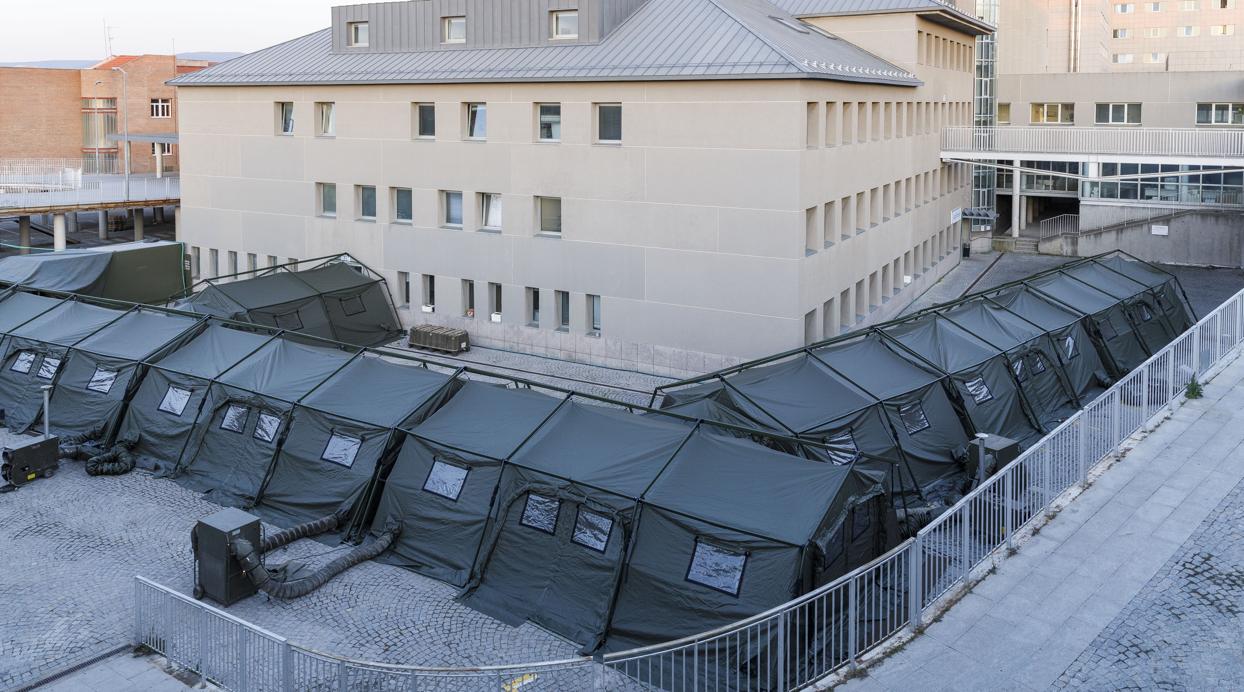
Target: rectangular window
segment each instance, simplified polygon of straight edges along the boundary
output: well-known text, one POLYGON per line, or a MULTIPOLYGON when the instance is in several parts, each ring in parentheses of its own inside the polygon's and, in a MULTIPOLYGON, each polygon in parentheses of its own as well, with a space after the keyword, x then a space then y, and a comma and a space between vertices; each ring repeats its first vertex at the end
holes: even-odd
POLYGON ((229 404, 224 413, 220 427, 222 429, 239 434, 243 433, 250 410, 248 407, 236 404, 229 404))
POLYGON ((393 188, 393 202, 394 206, 393 215, 394 222, 413 222, 413 194, 411 189, 405 188, 393 188))
POLYGON ((588 311, 588 321, 590 334, 599 336, 602 330, 601 305, 601 297, 598 295, 587 295, 588 311))
POLYGON ((572 538, 573 542, 598 552, 605 553, 613 526, 613 519, 603 514, 579 506, 572 538))
POLYGON ((317 213, 322 216, 335 217, 337 212, 336 197, 336 185, 333 183, 317 183, 317 213))
POLYGON ((409 272, 398 271, 397 277, 399 292, 400 307, 409 307, 411 298, 411 285, 409 272))
POLYGON ((1166 57, 1166 53, 1155 52, 1146 54, 1145 63, 1155 64, 1159 64, 1165 61, 1166 57))
POLYGON ((460 228, 463 222, 462 192, 458 191, 444 191, 441 193, 442 211, 443 209, 442 220, 443 225, 451 227, 460 228))
POLYGON ((422 277, 422 303, 425 307, 434 308, 436 304, 436 278, 434 275, 424 274, 422 277))
POLYGON ((1152 12, 1160 12, 1162 8, 1162 2, 1147 2, 1146 7, 1147 11, 1152 12))
POLYGON ((376 188, 373 186, 356 186, 359 218, 363 220, 375 220, 377 208, 376 199, 376 188))
POLYGON ((108 394, 115 383, 119 373, 116 371, 103 369, 97 367, 85 389, 103 394, 108 394))
POLYGON ((192 393, 190 390, 170 385, 157 410, 164 412, 180 417, 187 406, 192 393))
POLYGON ((368 22, 347 22, 347 42, 349 46, 356 47, 367 47, 369 44, 369 26, 368 22))
POLYGON ((485 140, 487 137, 487 107, 485 103, 466 103, 467 138, 475 140, 485 140))
POLYGON ((247 271, 254 272, 258 267, 258 261, 256 253, 247 253, 246 266, 247 271))
POLYGON ((553 233, 560 234, 562 230, 562 202, 561 198, 539 197, 537 201, 537 227, 541 233, 553 233))
POLYGON ((979 377, 965 382, 964 385, 976 404, 980 405, 992 400, 994 398, 989 388, 983 378, 979 377))
POLYGON ((561 140, 561 104, 538 104, 538 131, 537 136, 539 142, 557 142, 561 140))
POLYGON ((424 491, 456 502, 459 498, 462 489, 469 474, 468 468, 454 464, 447 463, 437 459, 433 463, 423 486, 424 491))
POLYGON ((1182 26, 1177 28, 1177 36, 1182 37, 1194 37, 1198 35, 1199 31, 1198 27, 1190 25, 1182 26))
POLYGON ((473 280, 465 279, 461 281, 463 297, 461 302, 464 307, 464 316, 467 318, 475 318, 475 288, 473 280))
POLYGON ((156 119, 164 119, 171 118, 171 100, 164 98, 150 99, 150 117, 156 119))
POLYGON ((449 16, 442 19, 442 43, 451 44, 461 44, 466 42, 466 20, 465 16, 449 16))
POLYGON ((1112 54, 1112 62, 1116 64, 1131 64, 1134 60, 1134 54, 1128 53, 1121 54, 1112 54))
POLYGON ((349 468, 353 466, 362 441, 361 439, 336 433, 332 433, 321 456, 322 460, 337 464, 349 468))
POLYGON ((1196 121, 1197 125, 1244 125, 1244 103, 1198 103, 1196 121))
POLYGON ((53 357, 45 355, 40 365, 36 375, 39 379, 50 380, 54 379, 62 362, 60 358, 53 357))
POLYGON ((563 291, 555 291, 557 329, 557 331, 568 331, 570 323, 570 296, 569 292, 563 291))
POLYGON ((1225 24, 1221 25, 1211 25, 1211 35, 1216 36, 1233 36, 1234 34, 1235 25, 1231 24, 1225 24))
POLYGON ((1112 38, 1117 39, 1125 39, 1129 37, 1130 33, 1130 29, 1124 28, 1120 28, 1112 30, 1112 38))
POLYGON ((154 157, 158 155, 163 156, 169 156, 173 154, 173 143, 151 143, 151 155, 154 157))
POLYGON ((1181 11, 1194 11, 1198 10, 1199 6, 1198 0, 1181 0, 1181 11))
POLYGON ((1141 124, 1141 103, 1098 103, 1096 105, 1095 120, 1096 124, 1141 124))
POLYGON ((1032 103, 1031 108, 1031 123, 1036 124, 1074 124, 1074 103, 1032 103))
MULTIPOLYGON (((295 310, 279 314, 273 316, 274 325, 281 329, 292 331, 297 331, 303 329, 304 325, 299 314, 298 310, 295 310)), ((296 270, 291 267, 292 271, 296 270)))
POLYGON ((1120 3, 1115 5, 1115 12, 1121 14, 1129 14, 1134 12, 1135 7, 1133 3, 1120 3))
POLYGON ((27 351, 23 351, 18 353, 11 368, 12 371, 24 374, 28 374, 33 366, 36 356, 33 352, 27 351))
POLYGON ((258 418, 253 437, 267 443, 273 442, 280 428, 281 419, 279 416, 266 412, 261 412, 258 418))
POLYGON ((191 265, 192 278, 197 279, 201 277, 201 248, 198 246, 192 246, 191 251, 191 265))
POLYGON ((538 288, 530 287, 526 288, 528 315, 528 326, 536 327, 540 327, 540 292, 538 288))
POLYGON ((597 104, 597 142, 610 144, 621 143, 622 139, 622 104, 597 104))
POLYGON ((209 250, 209 276, 213 278, 219 276, 219 250, 213 248, 209 250))
POLYGON ((920 402, 917 401, 901 406, 899 410, 899 414, 902 421, 908 434, 915 434, 927 429, 931 426, 920 402))
POLYGON ((519 522, 524 526, 550 534, 555 534, 560 506, 560 499, 529 493, 519 522))
POLYGON ((997 108, 997 125, 1007 125, 1011 124, 1011 103, 998 103, 997 108))
POLYGON ((480 212, 481 228, 492 230, 501 230, 503 219, 502 213, 503 209, 501 195, 494 193, 480 193, 480 212))
POLYGON ((564 11, 554 11, 550 13, 551 17, 551 39, 578 39, 578 12, 575 10, 566 10, 564 11))
POLYGON ((498 283, 488 283, 489 308, 490 312, 494 319, 493 321, 499 321, 499 318, 502 313, 502 295, 503 297, 502 285, 498 283))
POLYGON ((316 114, 316 136, 335 136, 335 103, 331 102, 318 102, 315 104, 316 114))
POLYGON ((1145 29, 1145 38, 1162 38, 1165 34, 1165 27, 1150 27, 1145 29))
POLYGON ((436 124, 435 105, 431 103, 419 103, 413 104, 415 127, 415 138, 434 139, 436 135, 436 124))
POLYGON ((748 556, 746 552, 731 550, 697 538, 686 580, 732 596, 738 596, 745 567, 748 556))

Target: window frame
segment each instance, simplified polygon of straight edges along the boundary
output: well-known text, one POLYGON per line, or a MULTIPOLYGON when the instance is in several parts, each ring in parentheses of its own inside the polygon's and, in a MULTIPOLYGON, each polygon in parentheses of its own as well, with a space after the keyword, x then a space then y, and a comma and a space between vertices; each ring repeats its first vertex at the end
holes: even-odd
POLYGON ((283 418, 268 411, 260 410, 256 422, 252 437, 266 443, 273 444, 279 435, 283 418), (272 429, 270 437, 266 437, 260 432, 266 432, 266 428, 262 425, 265 419, 275 420, 277 425, 272 429))
POLYGON ((337 218, 337 188, 336 183, 322 182, 316 182, 316 200, 317 216, 328 218, 337 218), (332 202, 332 209, 327 209, 326 198, 325 194, 331 192, 332 202))
POLYGON ((356 221, 377 222, 378 207, 377 194, 376 186, 372 185, 355 185, 355 197, 357 213, 356 217, 356 221), (366 214, 367 192, 370 191, 370 208, 371 214, 366 214))
POLYGON ((30 374, 38 360, 38 354, 33 351, 26 350, 18 351, 13 363, 10 367, 11 371, 21 374, 30 374), (24 365, 24 369, 19 368, 19 365, 24 365), (28 360, 24 357, 28 356, 28 360))
POLYGON ((479 192, 479 229, 485 231, 502 231, 504 222, 504 201, 501 193, 479 192), (496 219, 491 218, 495 212, 496 219))
POLYGON ((315 103, 316 125, 316 137, 332 138, 336 136, 335 102, 320 101, 315 103))
POLYGON ((1237 127, 1244 126, 1244 102, 1197 102, 1195 121, 1197 126, 1224 127, 1237 127), (1209 118, 1207 122, 1201 122, 1201 112, 1203 108, 1208 108, 1208 114, 1209 118), (1226 117, 1226 121, 1219 121, 1218 116, 1221 111, 1226 117))
POLYGON ((276 129, 277 136, 294 136, 296 124, 294 113, 294 102, 290 101, 275 101, 276 129))
POLYGON ((357 437, 332 430, 320 456, 320 460, 341 466, 348 469, 352 469, 357 460, 357 456, 365 440, 361 435, 357 437), (327 455, 335 440, 343 440, 354 444, 353 445, 348 464, 335 459, 329 458, 327 455))
POLYGON ((688 582, 735 598, 739 598, 750 558, 750 551, 731 548, 719 542, 698 535, 694 541, 693 548, 685 574, 684 580, 688 582), (692 571, 696 564, 696 557, 702 544, 714 550, 742 557, 742 564, 739 568, 733 591, 727 590, 700 580, 692 578, 692 571))
POLYGON ((464 216, 464 210, 462 202, 463 192, 455 190, 440 190, 440 206, 441 204, 440 223, 442 228, 459 229, 463 228, 464 216), (450 199, 455 195, 457 199, 458 220, 454 222, 450 220, 450 212, 451 208, 450 199))
POLYGON ((1032 125, 1043 126, 1071 126, 1075 124, 1075 104, 1063 102, 1035 102, 1030 104, 1030 121, 1032 125), (1041 111, 1041 119, 1037 120, 1032 117, 1039 107, 1041 111), (1049 117, 1053 106, 1056 116, 1052 121, 1049 117))
POLYGON ((166 388, 166 392, 157 408, 158 411, 172 415, 180 418, 183 414, 193 396, 193 389, 188 389, 171 384, 166 388), (170 396, 174 391, 185 392, 185 397, 178 410, 172 410, 166 407, 170 396))
POLYGON ((462 45, 466 43, 468 34, 465 15, 449 15, 441 17, 441 43, 447 45, 462 45), (461 37, 457 38, 453 37, 453 26, 460 23, 461 29, 461 37))
POLYGON ((594 104, 595 119, 594 128, 594 144, 616 146, 622 144, 624 135, 623 106, 622 102, 603 102, 594 104), (617 139, 606 139, 603 135, 603 121, 607 109, 617 109, 617 139))
POLYGON ((995 398, 991 390, 983 376, 978 376, 969 380, 965 380, 963 383, 964 388, 973 400, 975 405, 980 406, 993 401, 995 398))
POLYGON ((524 501, 522 510, 519 516, 519 524, 530 529, 553 536, 555 536, 560 520, 561 498, 529 491, 524 501), (553 514, 553 526, 550 528, 528 523, 527 519, 528 509, 530 508, 532 499, 537 497, 542 499, 554 501, 555 507, 553 514))
POLYGON ((1095 125, 1118 126, 1127 126, 1138 127, 1143 124, 1143 116, 1142 103, 1136 102, 1096 102, 1095 107, 1095 117, 1094 121, 1095 125), (1115 119, 1117 109, 1122 109, 1123 120, 1115 119), (1103 106, 1106 111, 1107 118, 1103 121, 1101 117, 1103 106), (1135 114, 1135 122, 1131 119, 1135 114))
POLYGON ((85 388, 86 390, 106 395, 109 394, 121 374, 119 370, 108 370, 98 365, 85 388), (101 380, 101 374, 105 377, 101 380))
POLYGON ((487 102, 465 102, 464 107, 464 140, 471 141, 483 142, 488 140, 488 131, 487 102), (480 133, 476 134, 478 128, 480 133))
POLYGON ((422 491, 427 493, 455 503, 459 501, 461 494, 470 476, 471 468, 469 465, 451 462, 434 455, 432 464, 429 469, 421 488, 422 491), (463 473, 456 492, 452 497, 450 496, 429 488, 428 485, 437 469, 438 465, 456 469, 460 469, 463 473))
POLYGON ((36 378, 48 381, 53 381, 58 375, 63 364, 64 358, 44 354, 36 371, 36 378), (53 364, 50 373, 45 375, 46 369, 50 360, 53 364))
POLYGON ((909 436, 913 436, 932 428, 931 423, 928 419, 921 402, 917 400, 899 407, 898 414, 906 432, 909 436), (914 408, 915 412, 919 413, 922 424, 918 427, 914 427, 909 423, 905 412, 914 408))
POLYGON ((226 408, 222 416, 222 420, 218 427, 219 429, 240 435, 244 434, 249 418, 251 407, 231 402, 226 405, 226 408), (241 424, 235 429, 229 426, 231 419, 231 413, 236 409, 242 410, 241 424))
POLYGON ((536 141, 542 143, 560 143, 562 140, 561 136, 562 124, 562 107, 561 103, 536 103, 536 141), (543 110, 546 108, 556 108, 557 110, 555 123, 551 122, 550 125, 556 127, 556 136, 548 138, 543 136, 544 116, 543 110))
POLYGON ((561 237, 564 231, 564 207, 562 197, 536 196, 536 229, 538 234, 550 236, 561 237), (546 215, 545 204, 547 202, 551 203, 556 202, 557 208, 557 228, 554 230, 545 228, 546 215))
POLYGON ((391 223, 409 225, 413 225, 414 207, 413 188, 392 187, 392 208, 391 212, 392 216, 391 223), (406 193, 408 204, 408 214, 405 218, 401 214, 401 197, 403 192, 406 193))
POLYGON ((578 40, 579 36, 578 9, 550 10, 549 40, 554 41, 578 40), (573 17, 574 21, 574 34, 561 34, 558 32, 560 21, 563 17, 573 17))
POLYGON ((170 119, 172 116, 172 98, 151 98, 149 114, 152 119, 170 119))
POLYGON ((575 521, 571 533, 571 542, 575 544, 601 554, 606 554, 612 537, 612 532, 616 522, 614 518, 605 513, 587 508, 583 504, 579 504, 576 509, 575 521), (608 522, 603 544, 600 548, 579 539, 579 530, 580 522, 585 513, 601 518, 608 522))
POLYGON ((352 21, 346 23, 346 44, 348 47, 357 48, 369 47, 370 34, 368 21, 352 21))
POLYGON ((412 115, 414 122, 412 127, 414 139, 419 140, 435 140, 437 128, 436 125, 436 110, 435 103, 431 102, 414 102, 412 105, 412 115), (425 123, 424 116, 425 111, 430 112, 431 116, 430 122, 431 128, 430 132, 425 132, 424 127, 425 123))

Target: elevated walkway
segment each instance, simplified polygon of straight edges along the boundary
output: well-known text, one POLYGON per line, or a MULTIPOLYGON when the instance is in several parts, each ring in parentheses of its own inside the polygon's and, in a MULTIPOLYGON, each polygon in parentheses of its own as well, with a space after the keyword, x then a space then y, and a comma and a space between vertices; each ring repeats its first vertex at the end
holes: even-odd
POLYGON ((943 129, 941 155, 944 160, 969 161, 1021 160, 1028 161, 1061 161, 1072 160, 1091 163, 1162 163, 1215 166, 1244 166, 1244 130, 1201 128, 1152 128, 1116 126, 1080 127, 1047 125, 1042 126, 952 127, 943 129))

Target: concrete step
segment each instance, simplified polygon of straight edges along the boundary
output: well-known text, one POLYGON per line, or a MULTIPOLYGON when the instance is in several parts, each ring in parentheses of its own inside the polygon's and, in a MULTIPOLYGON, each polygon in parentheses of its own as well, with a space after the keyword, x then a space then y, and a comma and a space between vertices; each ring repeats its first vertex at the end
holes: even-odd
POLYGON ((1012 252, 1022 254, 1038 254, 1038 240, 1033 238, 1014 238, 1007 236, 998 236, 993 238, 993 249, 1000 252, 1012 252))

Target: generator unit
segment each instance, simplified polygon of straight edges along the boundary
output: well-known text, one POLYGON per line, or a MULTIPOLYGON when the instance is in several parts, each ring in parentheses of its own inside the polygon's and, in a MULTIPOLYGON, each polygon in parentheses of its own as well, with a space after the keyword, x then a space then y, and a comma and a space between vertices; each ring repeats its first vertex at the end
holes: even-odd
POLYGON ((469 335, 466 330, 432 325, 421 325, 411 328, 408 341, 412 347, 441 351, 455 354, 470 351, 469 335))
POLYGON ((259 546, 261 539, 260 519, 239 509, 228 508, 209 516, 199 521, 192 530, 191 539, 196 568, 193 597, 200 599, 206 596, 227 607, 256 593, 258 589, 243 572, 241 565, 230 553, 230 540, 237 536, 250 541, 252 545, 259 546))
POLYGON ((0 485, 19 487, 39 478, 50 478, 55 472, 58 465, 59 438, 55 436, 41 435, 35 437, 25 438, 9 443, 0 453, 0 485))
POLYGON ((1004 467, 1019 456, 1020 451, 1018 442, 1001 436, 981 433, 969 443, 966 463, 971 480, 971 486, 975 487, 1004 467))

